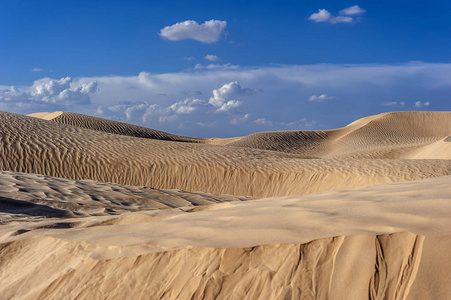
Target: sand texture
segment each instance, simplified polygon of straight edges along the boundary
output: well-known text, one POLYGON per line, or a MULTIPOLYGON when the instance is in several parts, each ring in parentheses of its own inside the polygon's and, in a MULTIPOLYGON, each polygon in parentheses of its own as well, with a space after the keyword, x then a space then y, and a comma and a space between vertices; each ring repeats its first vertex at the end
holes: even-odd
POLYGON ((0 299, 410 299, 451 299, 451 112, 408 112, 388 113, 360 119, 343 128, 321 131, 298 131, 257 133, 246 137, 202 139, 178 136, 134 125, 66 112, 36 113, 29 117, 0 111, 0 299))

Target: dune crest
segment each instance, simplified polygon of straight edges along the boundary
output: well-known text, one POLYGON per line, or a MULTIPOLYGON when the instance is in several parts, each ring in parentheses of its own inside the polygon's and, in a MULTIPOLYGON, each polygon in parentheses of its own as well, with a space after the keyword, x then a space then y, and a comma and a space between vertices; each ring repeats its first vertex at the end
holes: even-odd
POLYGON ((363 118, 339 129, 319 131, 293 131, 256 133, 246 137, 203 139, 184 137, 133 125, 65 112, 37 113, 32 118, 0 111, 0 298, 11 299, 367 299, 401 299, 406 300, 449 299, 451 276, 451 158, 451 112, 405 112, 389 113, 363 118))
POLYGON ((302 194, 421 179, 442 176, 451 174, 451 160, 390 160, 337 158, 323 159, 308 159, 302 155, 243 147, 212 145, 140 138, 102 132, 9 113, 0 113, 3 121, 0 125, 0 129, 3 133, 0 142, 0 170, 34 173, 74 179, 88 179, 130 185, 144 186, 162 189, 179 189, 189 191, 200 191, 217 194, 231 194, 245 196, 274 196, 302 194))

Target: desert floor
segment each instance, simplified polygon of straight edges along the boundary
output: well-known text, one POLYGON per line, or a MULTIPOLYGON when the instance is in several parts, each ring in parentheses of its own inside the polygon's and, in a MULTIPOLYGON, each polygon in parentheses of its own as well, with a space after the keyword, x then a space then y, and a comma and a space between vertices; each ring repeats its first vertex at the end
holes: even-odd
POLYGON ((451 112, 396 112, 366 117, 339 129, 319 131, 289 131, 256 133, 245 137, 204 139, 180 136, 134 125, 66 112, 38 113, 25 116, 0 111, 0 299, 420 299, 451 299, 451 112))

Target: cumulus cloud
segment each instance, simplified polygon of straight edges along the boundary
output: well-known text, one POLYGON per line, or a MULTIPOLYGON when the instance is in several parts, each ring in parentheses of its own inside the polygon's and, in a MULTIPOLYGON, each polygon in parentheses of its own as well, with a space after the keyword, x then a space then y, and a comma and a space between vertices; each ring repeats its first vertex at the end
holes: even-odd
POLYGON ((391 102, 384 102, 383 105, 386 106, 404 106, 405 104, 405 102, 403 101, 398 102, 394 101, 389 101, 391 102))
POLYGON ((428 101, 422 102, 421 101, 417 101, 416 103, 415 101, 414 107, 418 108, 427 107, 428 107, 432 104, 428 101))
POLYGON ((328 101, 333 100, 336 98, 332 96, 328 96, 327 94, 322 94, 320 95, 313 95, 308 98, 308 101, 315 102, 324 102, 328 101))
POLYGON ((258 91, 257 90, 248 88, 242 88, 238 81, 234 81, 227 84, 224 84, 221 88, 213 90, 213 97, 210 98, 208 103, 218 108, 217 112, 221 112, 228 111, 241 105, 242 103, 241 101, 230 99, 233 97, 245 95, 250 95, 258 91))
POLYGON ((200 24, 192 20, 188 20, 183 22, 179 22, 173 25, 164 27, 159 34, 162 38, 167 39, 172 41, 176 41, 186 39, 193 39, 201 42, 208 43, 213 43, 219 40, 219 39, 224 32, 227 25, 226 21, 213 20, 207 21, 202 24, 200 24))
POLYGON ((314 14, 310 15, 309 20, 311 20, 315 22, 325 22, 329 21, 331 17, 331 13, 325 9, 319 9, 317 13, 312 13, 314 14))
POLYGON ((90 94, 97 92, 98 83, 95 81, 91 81, 84 83, 74 84, 72 79, 70 77, 66 77, 59 80, 45 78, 35 81, 31 87, 20 88, 13 86, 9 88, 0 89, 0 102, 12 102, 24 104, 24 102, 36 102, 56 104, 63 104, 67 105, 72 104, 90 104, 90 94))
POLYGON ((362 14, 366 12, 366 10, 361 8, 357 5, 355 5, 344 9, 339 12, 342 15, 355 15, 362 14))
POLYGON ((205 103, 205 101, 198 99, 191 99, 187 98, 187 99, 175 103, 168 107, 167 111, 176 114, 189 114, 193 112, 199 107, 203 106, 205 103))
POLYGON ((217 112, 227 112, 235 108, 239 107, 242 103, 241 101, 235 100, 230 100, 221 105, 222 106, 215 111, 217 112))
POLYGON ((325 9, 319 9, 317 13, 313 13, 308 19, 315 22, 328 22, 332 24, 343 23, 351 23, 355 21, 355 19, 349 16, 355 16, 363 14, 366 10, 361 8, 357 5, 343 9, 339 11, 340 16, 333 16, 330 12, 325 9))
POLYGON ((208 54, 203 58, 210 61, 218 61, 219 59, 219 57, 215 55, 208 54))

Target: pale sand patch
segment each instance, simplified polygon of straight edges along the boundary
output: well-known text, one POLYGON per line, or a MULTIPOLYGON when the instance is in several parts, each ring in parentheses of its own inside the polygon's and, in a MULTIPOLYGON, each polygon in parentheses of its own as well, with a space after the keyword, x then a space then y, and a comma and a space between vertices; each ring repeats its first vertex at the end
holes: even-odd
MULTIPOLYGON (((229 298, 297 299, 301 296, 306 298, 365 299, 371 294, 376 299, 446 299, 449 289, 449 269, 451 234, 449 216, 451 212, 451 176, 420 181, 301 196, 280 197, 220 204, 216 209, 200 210, 173 210, 126 212, 118 216, 92 216, 83 218, 12 223, 1 226, 1 281, 0 294, 30 299, 43 297, 95 299, 101 297, 147 299, 151 294, 173 299, 229 298), (78 226, 64 226, 77 221, 78 226), (408 230, 414 233, 396 233, 408 230)), ((42 182, 30 188, 36 191, 42 182)))

